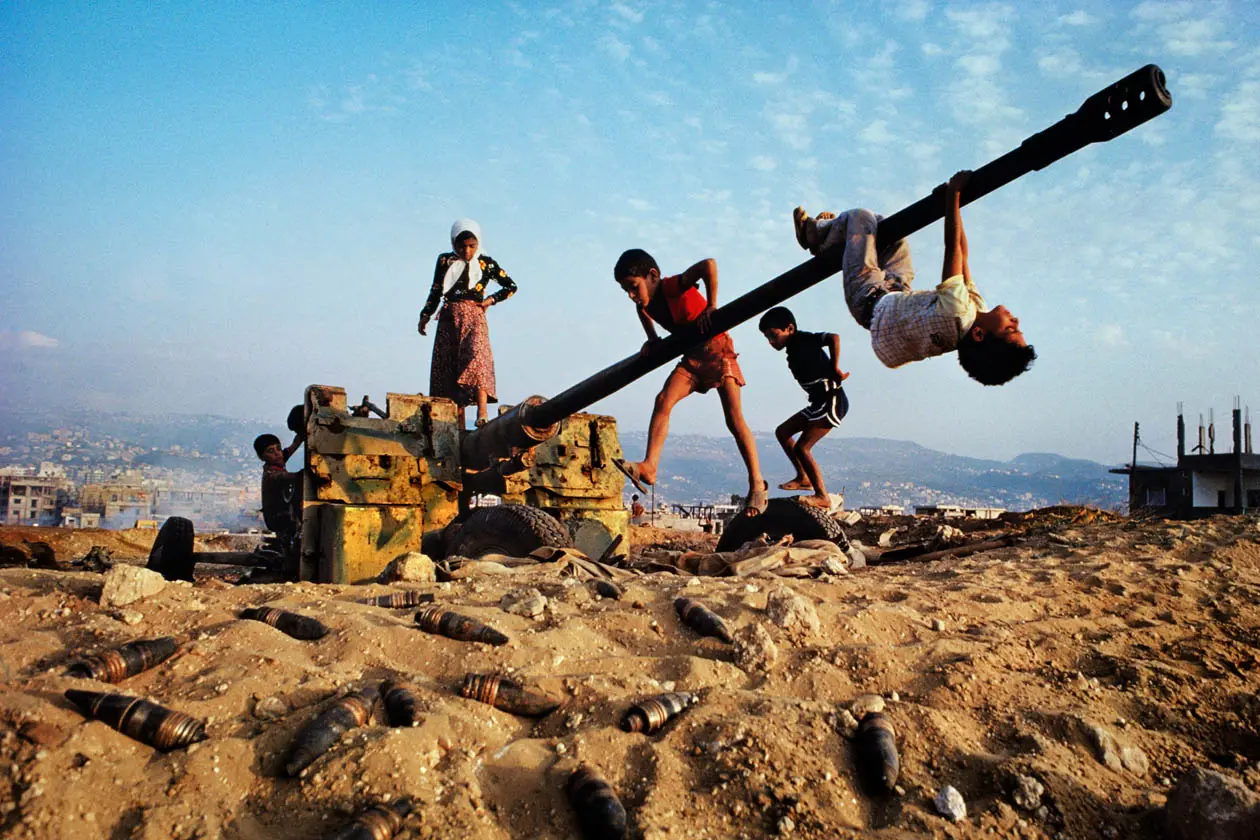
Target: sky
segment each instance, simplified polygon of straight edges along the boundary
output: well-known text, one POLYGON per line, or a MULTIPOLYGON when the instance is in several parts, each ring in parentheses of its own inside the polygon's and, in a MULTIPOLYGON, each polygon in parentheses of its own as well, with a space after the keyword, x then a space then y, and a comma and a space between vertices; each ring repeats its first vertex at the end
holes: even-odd
MULTIPOLYGON (((1260 5, 1250 2, 1039 3, 577 1, 552 3, 3 3, 0 15, 0 401, 15 406, 222 414, 282 426, 307 384, 343 385, 351 396, 426 392, 432 343, 415 326, 453 219, 471 216, 483 227, 483 248, 516 280, 519 294, 488 313, 502 402, 555 393, 638 350, 644 334, 611 269, 623 249, 645 247, 669 274, 710 256, 719 264, 719 305, 805 261, 792 233, 790 211, 869 207, 886 215, 925 195, 959 169, 975 169, 1071 112, 1089 95, 1150 62, 1164 69, 1174 104, 1167 114, 1007 185, 964 209, 974 279, 983 296, 1014 311, 1039 358, 1029 372, 1000 389, 971 382, 950 354, 891 371, 874 359, 868 335, 846 313, 838 276, 789 301, 801 329, 839 333, 851 412, 833 436, 901 438, 955 454, 1004 459, 1026 452, 1052 452, 1114 464, 1129 460, 1134 421, 1151 451, 1174 454, 1177 403, 1192 426, 1211 410, 1222 427, 1236 395, 1260 413, 1260 283, 1260 5)), ((806 402, 784 363, 749 322, 732 331, 745 379, 744 411, 753 430, 770 431, 806 402)), ((645 429, 665 367, 592 407, 631 430, 645 429)), ((724 435, 720 404, 712 394, 688 398, 675 409, 671 431, 724 435)), ((910 237, 920 289, 940 279, 942 224, 910 237)))

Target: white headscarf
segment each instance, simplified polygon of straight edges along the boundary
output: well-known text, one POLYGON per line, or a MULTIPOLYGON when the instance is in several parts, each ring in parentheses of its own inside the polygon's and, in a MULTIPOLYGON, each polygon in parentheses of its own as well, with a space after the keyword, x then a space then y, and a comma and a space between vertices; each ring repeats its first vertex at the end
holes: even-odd
POLYGON ((466 266, 468 273, 468 288, 473 288, 481 281, 482 273, 478 257, 481 253, 481 230, 479 224, 470 219, 462 218, 456 220, 452 226, 450 236, 453 249, 457 247, 457 240, 464 232, 471 233, 477 238, 478 244, 472 260, 468 261, 458 258, 451 263, 443 279, 443 295, 449 292, 463 274, 466 266))

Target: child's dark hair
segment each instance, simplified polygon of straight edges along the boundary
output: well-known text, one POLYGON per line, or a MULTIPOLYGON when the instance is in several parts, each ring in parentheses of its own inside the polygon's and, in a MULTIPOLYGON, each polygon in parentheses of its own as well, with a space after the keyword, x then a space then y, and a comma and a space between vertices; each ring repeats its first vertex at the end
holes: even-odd
POLYGON ((278 445, 281 443, 277 435, 266 433, 257 437, 253 442, 253 446, 258 457, 262 458, 265 450, 272 445, 278 445))
POLYGON ((619 283, 629 276, 647 276, 650 270, 655 269, 659 272, 659 268, 654 258, 644 250, 636 248, 625 251, 619 258, 614 267, 614 280, 619 283))
POLYGON ((971 378, 987 386, 1003 385, 1027 370, 1038 356, 1031 345, 1016 345, 992 333, 986 333, 984 339, 977 341, 969 335, 964 335, 957 348, 958 361, 971 378))
POLYGON ((779 306, 771 309, 762 315, 757 328, 763 332, 768 329, 786 330, 789 326, 796 327, 796 322, 793 313, 786 307, 779 306))
POLYGON ((461 246, 468 238, 476 239, 478 238, 475 232, 469 230, 465 230, 456 237, 453 244, 457 247, 461 246))

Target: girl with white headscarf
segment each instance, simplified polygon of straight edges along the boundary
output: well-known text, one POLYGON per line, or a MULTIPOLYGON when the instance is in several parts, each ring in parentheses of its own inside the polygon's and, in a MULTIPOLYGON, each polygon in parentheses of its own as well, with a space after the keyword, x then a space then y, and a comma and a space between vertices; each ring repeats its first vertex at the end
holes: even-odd
POLYGON ((431 363, 430 395, 453 399, 461 409, 470 404, 477 405, 477 425, 482 425, 488 418, 488 403, 497 402, 494 364, 485 313, 488 308, 511 297, 516 291, 516 284, 493 259, 481 252, 481 229, 472 219, 457 219, 451 230, 452 252, 443 253, 438 257, 431 289, 419 319, 418 330, 422 337, 435 311, 441 304, 431 363), (484 291, 492 280, 501 288, 488 297, 484 291))

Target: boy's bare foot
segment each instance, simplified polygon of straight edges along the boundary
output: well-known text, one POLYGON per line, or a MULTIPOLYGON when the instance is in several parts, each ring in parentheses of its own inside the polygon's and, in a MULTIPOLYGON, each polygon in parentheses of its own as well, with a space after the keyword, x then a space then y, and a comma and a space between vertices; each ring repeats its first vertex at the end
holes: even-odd
POLYGON ((797 501, 803 505, 810 507, 820 508, 826 510, 830 510, 831 504, 830 498, 826 496, 811 495, 807 496, 801 496, 797 497, 797 501))
POLYGON ((768 493, 769 486, 767 481, 762 480, 760 488, 755 489, 751 489, 745 498, 745 505, 742 515, 751 516, 755 516, 764 513, 769 500, 768 493))
POLYGON ((615 467, 624 474, 639 491, 646 494, 648 491, 644 485, 654 485, 656 477, 655 469, 648 471, 644 463, 640 462, 629 462, 615 457, 612 461, 615 467))
POLYGON ((799 206, 794 209, 792 214, 795 236, 800 248, 808 250, 809 246, 806 236, 805 227, 806 221, 810 218, 803 208, 799 206))
POLYGON ((797 477, 778 485, 779 489, 787 491, 798 490, 812 490, 812 486, 807 478, 797 477))

